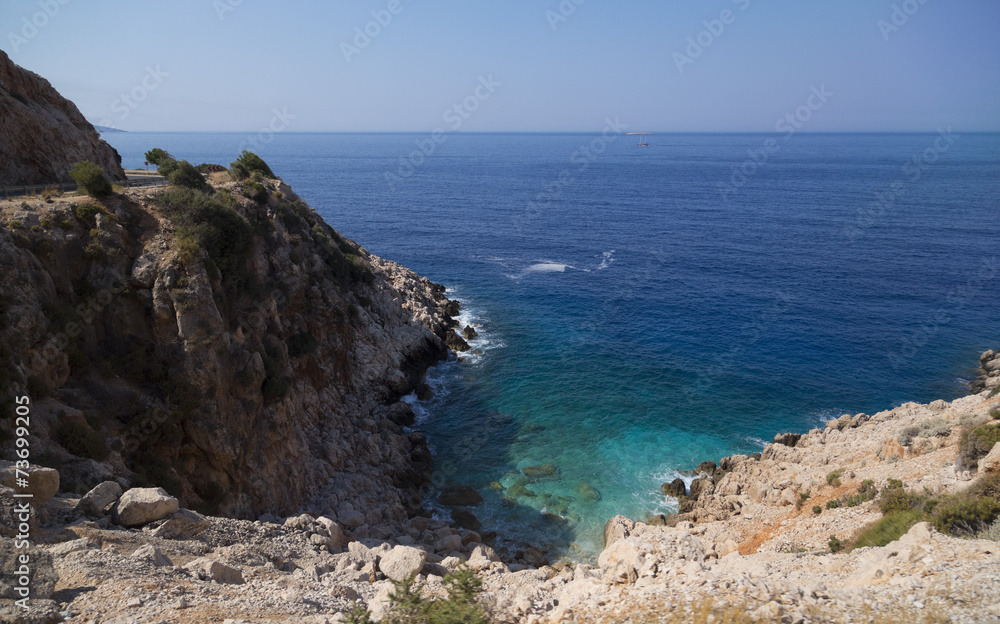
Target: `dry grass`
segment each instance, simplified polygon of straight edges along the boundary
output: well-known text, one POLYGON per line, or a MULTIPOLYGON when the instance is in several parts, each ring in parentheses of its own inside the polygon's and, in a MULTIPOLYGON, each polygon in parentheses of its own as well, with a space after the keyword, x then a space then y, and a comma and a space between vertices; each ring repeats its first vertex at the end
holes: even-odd
MULTIPOLYGON (((600 614, 585 614, 574 612, 573 622, 578 624, 775 624, 788 620, 788 615, 797 608, 779 607, 775 613, 758 616, 753 612, 760 608, 758 604, 744 602, 732 604, 710 597, 706 597, 689 605, 681 605, 664 602, 637 608, 631 606, 622 608, 620 613, 600 614)), ((910 606, 887 607, 882 604, 878 609, 868 604, 853 613, 834 612, 832 607, 799 605, 797 609, 808 622, 816 624, 853 624, 863 622, 870 624, 938 624, 952 621, 932 607, 921 609, 910 606)))

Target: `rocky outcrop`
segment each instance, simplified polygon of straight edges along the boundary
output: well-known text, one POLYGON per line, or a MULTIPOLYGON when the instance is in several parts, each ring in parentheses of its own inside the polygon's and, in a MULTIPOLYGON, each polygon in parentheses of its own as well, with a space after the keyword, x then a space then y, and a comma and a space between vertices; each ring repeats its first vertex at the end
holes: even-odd
POLYGON ((60 95, 47 80, 15 64, 4 52, 0 50, 0 128, 4 129, 0 143, 0 186, 32 185, 72 182, 67 172, 76 161, 89 160, 99 165, 113 181, 125 180, 120 157, 112 147, 100 139, 98 132, 83 116, 74 104, 60 95))
POLYGON ((981 355, 979 359, 980 368, 976 379, 972 381, 970 385, 972 392, 979 392, 986 390, 995 391, 1000 385, 1000 351, 988 350, 981 355))
POLYGON ((211 201, 177 193, 180 205, 163 198, 172 191, 132 189, 103 201, 96 211, 79 211, 83 198, 59 197, 51 203, 0 202, 0 275, 0 358, 5 379, 0 392, 31 395, 33 453, 47 453, 58 466, 67 490, 84 491, 110 479, 127 486, 161 486, 178 498, 182 507, 246 518, 311 510, 337 520, 357 537, 385 535, 420 507, 431 460, 424 436, 401 428, 412 423, 412 412, 400 398, 417 388, 427 368, 448 355, 444 339, 456 332, 444 288, 341 237, 279 180, 263 180, 269 198, 263 203, 247 198, 244 183, 222 182, 211 201), (204 210, 203 219, 214 219, 208 232, 183 221, 186 210, 204 210), (207 207, 192 206, 189 201, 210 201, 207 207))

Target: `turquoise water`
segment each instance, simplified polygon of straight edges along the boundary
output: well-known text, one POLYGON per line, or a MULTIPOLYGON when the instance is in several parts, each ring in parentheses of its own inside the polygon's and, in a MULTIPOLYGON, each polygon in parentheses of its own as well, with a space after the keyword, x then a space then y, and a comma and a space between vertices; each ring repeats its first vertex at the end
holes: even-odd
MULTIPOLYGON (((592 553, 600 549, 601 527, 616 512, 639 518, 675 509, 675 502, 660 495, 658 485, 700 462, 736 452, 756 452, 778 431, 805 431, 843 413, 874 412, 905 402, 959 397, 980 352, 998 345, 996 303, 1000 294, 1000 136, 968 134, 935 150, 936 135, 794 135, 762 164, 746 164, 766 135, 656 135, 647 150, 625 137, 602 145, 597 135, 454 135, 400 178, 422 135, 281 134, 258 151, 328 222, 375 253, 393 259, 445 285, 464 304, 463 321, 480 325, 473 353, 432 370, 433 400, 414 403, 435 454, 435 484, 459 481, 480 489, 486 500, 476 513, 487 528, 512 537, 551 543, 556 551, 592 553), (555 466, 555 476, 518 483, 519 470, 539 463, 555 466)), ((122 152, 127 166, 141 165, 142 152, 156 145, 194 162, 229 162, 247 137, 233 134, 116 134, 105 137, 122 152)))

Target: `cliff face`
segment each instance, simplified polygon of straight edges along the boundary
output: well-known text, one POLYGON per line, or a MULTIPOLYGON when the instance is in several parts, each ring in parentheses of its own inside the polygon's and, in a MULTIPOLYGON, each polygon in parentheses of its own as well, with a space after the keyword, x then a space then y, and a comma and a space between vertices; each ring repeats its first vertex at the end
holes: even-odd
POLYGON ((72 102, 62 97, 47 80, 13 63, 4 51, 0 51, 0 178, 0 186, 11 186, 71 182, 68 173, 73 163, 83 160, 89 160, 101 166, 112 180, 125 180, 125 175, 120 165, 121 159, 115 150, 101 139, 97 132, 72 102))
POLYGON ((34 401, 32 458, 59 468, 65 490, 82 491, 109 477, 167 487, 187 506, 239 517, 313 509, 344 520, 362 536, 387 531, 420 502, 419 488, 429 473, 430 454, 421 435, 405 433, 399 426, 412 423, 412 410, 399 399, 414 388, 427 366, 448 355, 442 340, 452 329, 445 289, 344 239, 278 180, 224 184, 211 197, 180 189, 153 192, 132 190, 86 208, 82 199, 63 197, 50 204, 1 203, 0 280, 4 377, 0 393, 31 395, 34 401))

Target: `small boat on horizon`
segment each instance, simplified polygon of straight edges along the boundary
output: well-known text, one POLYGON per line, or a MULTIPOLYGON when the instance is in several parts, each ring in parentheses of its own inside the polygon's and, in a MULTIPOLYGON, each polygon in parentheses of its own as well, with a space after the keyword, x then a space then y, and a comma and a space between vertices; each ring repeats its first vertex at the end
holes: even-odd
POLYGON ((639 141, 637 146, 644 147, 649 147, 650 145, 644 137, 654 133, 642 131, 640 132, 631 132, 626 134, 631 135, 639 135, 639 141))

